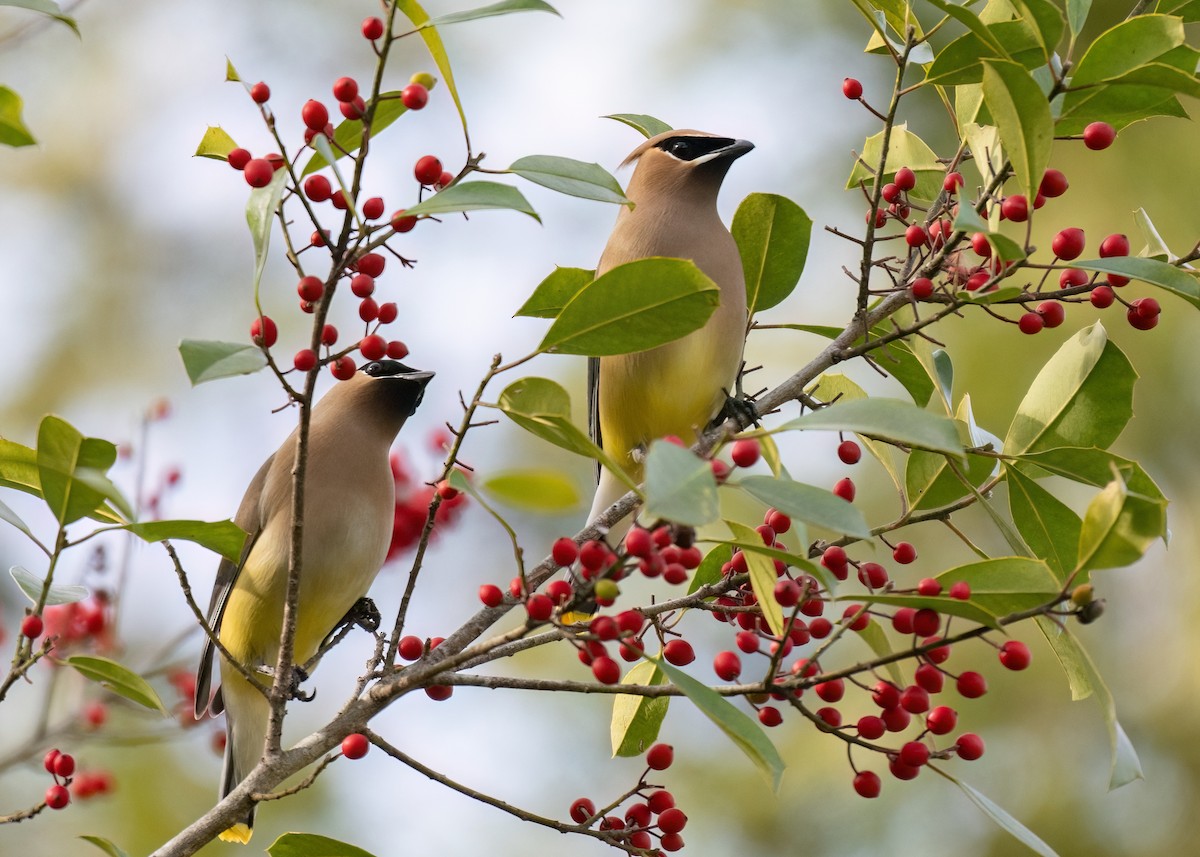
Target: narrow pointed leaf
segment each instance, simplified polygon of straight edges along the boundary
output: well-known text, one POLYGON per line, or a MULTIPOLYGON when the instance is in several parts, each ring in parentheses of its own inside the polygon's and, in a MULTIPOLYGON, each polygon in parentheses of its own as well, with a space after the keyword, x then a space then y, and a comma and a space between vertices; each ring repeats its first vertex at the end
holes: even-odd
POLYGON ((0 5, 22 8, 39 12, 63 24, 72 30, 77 37, 81 35, 76 21, 73 17, 63 14, 60 5, 52 0, 4 0, 0 5))
POLYGON ((466 11, 438 16, 425 23, 422 27, 437 26, 458 23, 526 11, 541 11, 548 12, 561 17, 555 8, 542 0, 503 0, 486 6, 466 11))
POLYGON ((93 845, 98 848, 110 857, 130 857, 127 853, 110 840, 94 835, 80 835, 78 838, 93 845))
POLYGON ((1134 211, 1135 220, 1142 234, 1146 244, 1138 254, 1139 257, 1153 258, 1157 260, 1172 263, 1178 258, 1167 246, 1145 209, 1140 207, 1134 211))
POLYGON ((675 340, 703 327, 719 303, 719 289, 692 261, 653 257, 617 266, 589 284, 562 310, 539 346, 539 351, 597 356, 620 354, 646 350, 675 340))
POLYGON ((787 479, 764 476, 749 476, 739 480, 736 485, 763 502, 793 517, 835 532, 858 538, 870 538, 870 529, 860 511, 856 507, 829 491, 787 479))
POLYGON ((601 117, 612 119, 627 125, 643 134, 647 139, 672 130, 672 126, 652 116, 641 114, 613 114, 601 117))
POLYGON ((812 221, 801 207, 786 197, 773 194, 755 193, 745 198, 739 206, 732 222, 731 231, 739 249, 745 278, 748 308, 751 315, 777 305, 790 295, 798 283, 804 268, 811 238, 812 221))
MULTIPOLYGON (((921 408, 926 406, 934 390, 934 384, 931 374, 910 344, 901 338, 883 345, 873 352, 877 368, 895 378, 921 408)), ((835 339, 844 332, 844 328, 824 325, 789 324, 780 327, 813 333, 829 339, 835 339)), ((824 385, 829 378, 842 378, 846 376, 835 373, 823 375, 819 383, 824 385)), ((886 331, 884 327, 872 328, 871 336, 876 337, 886 331)), ((834 396, 821 394, 821 399, 832 401, 834 396)), ((855 347, 863 342, 861 338, 854 342, 855 347)), ((862 395, 854 398, 866 398, 865 390, 862 395)))
POLYGON ((275 172, 270 183, 264 187, 253 189, 248 200, 246 210, 246 220, 251 233, 255 256, 255 264, 253 280, 253 291, 257 305, 260 283, 267 259, 274 217, 280 205, 281 198, 288 179, 288 170, 280 169, 275 172))
POLYGON ((180 343, 179 351, 189 378, 193 386, 216 379, 257 372, 267 365, 265 357, 258 346, 239 343, 199 340, 184 340, 180 343))
MULTIPOLYGON (((32 604, 36 606, 40 598, 45 583, 44 578, 40 577, 20 566, 12 566, 9 571, 11 577, 32 604)), ((86 587, 77 585, 53 583, 43 603, 48 606, 78 602, 83 600, 89 596, 90 590, 86 587)))
POLYGON ((698 527, 716 520, 719 512, 716 481, 710 463, 688 450, 666 441, 656 440, 651 444, 645 465, 646 515, 653 519, 662 519, 698 527))
POLYGON ((984 99, 994 119, 1017 180, 1029 200, 1034 200, 1045 169, 1049 162, 1054 136, 1054 125, 1048 100, 1038 85, 1026 70, 1017 63, 985 59, 983 69, 983 89, 984 99))
POLYGON ((1 520, 11 525, 29 537, 33 538, 32 532, 28 526, 19 515, 6 504, 0 501, 0 520, 1 520))
POLYGON ((353 845, 318 834, 289 832, 279 836, 265 851, 272 857, 375 857, 372 853, 353 845))
POLYGON ((1090 11, 1092 0, 1067 0, 1066 6, 1068 25, 1070 30, 1072 45, 1084 26, 1090 11))
POLYGON ((969 31, 1001 56, 1007 56, 1002 45, 991 30, 982 22, 977 14, 964 6, 959 5, 951 0, 926 0, 940 11, 967 27, 969 31))
POLYGON ((568 195, 586 199, 618 204, 626 204, 630 202, 613 176, 597 164, 583 162, 564 157, 541 155, 519 158, 506 170, 537 184, 568 195))
POLYGON ((510 507, 541 513, 560 513, 572 510, 579 506, 581 499, 575 484, 556 471, 537 469, 503 471, 492 474, 481 481, 480 486, 488 495, 510 507))
POLYGON ((1117 274, 1159 286, 1187 301, 1195 307, 1200 308, 1200 275, 1188 272, 1166 262, 1150 258, 1128 257, 1111 257, 1102 259, 1071 262, 1071 265, 1088 271, 1117 274))
POLYGON ((1005 466, 1005 476, 1009 489, 1009 508, 1014 524, 1033 554, 1043 559, 1053 571, 1058 579, 1065 582, 1068 574, 1075 568, 1082 522, 1077 514, 1034 480, 1015 467, 1005 466))
POLYGON ((442 76, 456 106, 467 147, 470 150, 468 125, 465 112, 457 88, 447 52, 438 30, 433 26, 426 26, 431 19, 429 15, 417 0, 397 0, 395 7, 410 20, 419 33, 442 76))
POLYGON ((120 664, 107 658, 85 655, 73 655, 66 658, 65 662, 86 678, 103 686, 113 692, 148 709, 160 711, 164 716, 171 716, 155 691, 142 677, 120 664))
POLYGON ((1167 535, 1166 500, 1132 493, 1122 478, 1115 478, 1088 504, 1079 535, 1078 568, 1084 572, 1099 569, 1127 566, 1140 559, 1153 542, 1167 535))
POLYGON ((194 156, 226 161, 229 152, 238 147, 233 138, 219 126, 209 126, 202 137, 194 156))
POLYGON ((1130 491, 1148 497, 1165 501, 1165 496, 1158 486, 1138 463, 1104 450, 1093 448, 1074 448, 1066 447, 1023 455, 1018 458, 1021 467, 1036 478, 1047 472, 1099 488, 1107 486, 1116 472, 1120 474, 1130 491))
POLYGON ((1137 375, 1128 359, 1108 338, 1102 324, 1096 323, 1065 342, 1040 371, 1017 410, 1004 441, 1005 451, 1010 454, 1037 452, 1059 447, 1107 447, 1116 439, 1132 416, 1132 391, 1137 375))
MULTIPOLYGON (((610 737, 614 757, 634 757, 642 754, 655 742, 669 707, 670 696, 648 697, 626 694, 615 695, 610 726, 610 737)), ((643 660, 628 671, 622 679, 622 684, 651 686, 666 684, 667 678, 654 661, 643 660)))
POLYGON ((537 287, 534 292, 514 315, 520 317, 556 318, 567 304, 581 291, 595 279, 595 270, 566 267, 557 267, 537 287))
POLYGON ((840 401, 787 422, 777 430, 828 430, 851 431, 881 440, 948 454, 959 458, 963 457, 963 449, 954 420, 931 413, 902 400, 882 398, 870 398, 851 401, 840 401))
MULTIPOLYGON (((774 597, 774 588, 778 578, 775 571, 774 562, 769 558, 758 552, 744 550, 750 581, 759 606, 772 632, 777 636, 782 637, 784 633, 784 619, 781 607, 774 597)), ((733 521, 725 521, 735 538, 744 543, 751 544, 762 539, 752 527, 733 521)))
POLYGON ((733 547, 726 544, 718 544, 707 553, 692 577, 688 590, 688 595, 707 585, 719 581, 723 575, 721 570, 725 563, 730 561, 733 551, 733 547))
POLYGON ((0 143, 12 147, 22 147, 36 144, 36 140, 28 130, 21 115, 23 104, 21 97, 13 90, 5 86, 0 86, 0 143))
POLYGON ((481 210, 511 210, 529 215, 540 222, 540 218, 520 191, 511 186, 489 181, 474 181, 455 184, 406 209, 406 215, 419 216, 481 210))
POLYGON ((742 750, 759 769, 775 791, 779 789, 785 765, 777 750, 758 724, 727 700, 706 685, 659 658, 655 662, 671 682, 676 686, 716 725, 742 750))
POLYGON ((944 772, 941 768, 935 768, 938 773, 959 787, 973 803, 999 826, 1031 850, 1043 857, 1060 857, 1051 847, 1007 812, 979 791, 944 772))
POLYGON ((164 520, 123 525, 120 529, 126 530, 147 542, 158 542, 166 540, 183 540, 195 543, 235 563, 239 561, 247 535, 240 527, 229 520, 214 522, 191 520, 164 520))

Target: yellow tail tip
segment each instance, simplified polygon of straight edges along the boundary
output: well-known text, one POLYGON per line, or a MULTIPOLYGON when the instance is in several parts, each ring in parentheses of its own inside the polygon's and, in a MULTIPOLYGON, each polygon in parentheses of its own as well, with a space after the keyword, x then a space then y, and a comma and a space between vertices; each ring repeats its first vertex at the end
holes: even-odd
POLYGON ((569 611, 561 615, 560 620, 564 626, 580 625, 588 623, 593 618, 591 613, 575 611, 569 611))
POLYGON ((220 840, 226 842, 233 842, 245 845, 249 843, 253 832, 251 827, 245 823, 238 823, 217 835, 220 840))

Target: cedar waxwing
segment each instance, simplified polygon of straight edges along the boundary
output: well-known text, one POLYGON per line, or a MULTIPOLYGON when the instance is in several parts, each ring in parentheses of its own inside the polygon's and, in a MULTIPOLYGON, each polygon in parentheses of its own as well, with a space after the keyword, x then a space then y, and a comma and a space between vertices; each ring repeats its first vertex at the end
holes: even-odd
MULTIPOLYGON (((367 591, 385 559, 393 530, 395 491, 389 460, 390 446, 408 417, 414 413, 433 373, 417 371, 391 359, 366 364, 352 379, 338 383, 316 404, 311 417, 305 486, 305 507, 301 573, 293 661, 299 666, 314 656, 321 642, 367 591)), ((207 619, 226 649, 253 673, 273 669, 278 656, 287 583, 292 520, 292 474, 297 436, 295 432, 265 461, 251 481, 234 520, 249 535, 239 564, 221 560, 207 619)), ((222 658, 220 665, 222 683, 210 704, 213 652, 212 640, 206 640, 197 676, 195 714, 226 712, 227 739, 220 796, 224 797, 240 783, 262 757, 270 709, 265 696, 222 658)), ((253 809, 245 820, 220 834, 221 840, 247 843, 252 833, 253 809)))
MULTIPOLYGON (((690 259, 719 287, 720 305, 702 328, 678 340, 643 352, 589 360, 589 414, 593 438, 636 482, 641 482, 643 458, 651 441, 672 434, 691 444, 719 413, 733 390, 741 364, 747 324, 746 292, 742 265, 735 241, 718 216, 716 204, 722 181, 733 161, 754 148, 751 142, 690 130, 674 130, 654 136, 635 149, 621 165, 638 163, 625 194, 635 206, 622 208, 597 268, 597 277, 623 263, 654 256, 690 259)), ((602 468, 589 523, 627 492, 622 482, 602 468)))

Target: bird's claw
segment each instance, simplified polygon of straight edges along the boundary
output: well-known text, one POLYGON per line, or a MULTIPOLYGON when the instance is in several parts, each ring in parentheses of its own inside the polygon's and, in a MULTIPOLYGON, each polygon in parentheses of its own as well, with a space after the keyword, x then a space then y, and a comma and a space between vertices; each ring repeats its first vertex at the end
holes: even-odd
POLYGON ((381 614, 371 598, 363 597, 357 600, 338 625, 356 625, 371 633, 375 632, 379 629, 382 619, 381 614))

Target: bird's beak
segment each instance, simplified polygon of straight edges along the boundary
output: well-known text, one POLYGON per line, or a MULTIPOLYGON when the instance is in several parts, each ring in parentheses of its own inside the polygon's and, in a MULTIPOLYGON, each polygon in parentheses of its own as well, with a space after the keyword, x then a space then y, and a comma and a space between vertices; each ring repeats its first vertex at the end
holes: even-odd
POLYGON ((699 164, 720 161, 730 163, 755 148, 754 144, 747 140, 737 139, 728 145, 713 151, 691 162, 695 164, 699 164))

